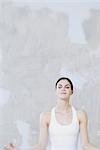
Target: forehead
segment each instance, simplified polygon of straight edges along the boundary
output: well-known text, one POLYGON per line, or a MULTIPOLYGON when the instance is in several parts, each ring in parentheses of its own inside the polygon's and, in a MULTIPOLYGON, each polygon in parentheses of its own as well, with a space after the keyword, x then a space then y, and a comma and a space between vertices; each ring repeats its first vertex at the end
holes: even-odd
POLYGON ((63 79, 59 81, 58 84, 59 85, 70 85, 70 82, 68 80, 64 79, 63 79))

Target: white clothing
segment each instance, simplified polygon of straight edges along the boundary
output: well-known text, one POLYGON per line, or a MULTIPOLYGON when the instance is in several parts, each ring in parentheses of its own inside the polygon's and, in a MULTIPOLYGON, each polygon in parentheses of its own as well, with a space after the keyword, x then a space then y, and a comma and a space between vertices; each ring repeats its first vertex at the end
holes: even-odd
POLYGON ((61 125, 56 119, 55 110, 55 106, 53 109, 52 107, 51 113, 51 117, 49 127, 48 129, 49 135, 47 150, 77 150, 78 148, 77 149, 78 144, 79 128, 79 123, 78 121, 76 109, 72 106, 72 122, 68 125, 61 125))

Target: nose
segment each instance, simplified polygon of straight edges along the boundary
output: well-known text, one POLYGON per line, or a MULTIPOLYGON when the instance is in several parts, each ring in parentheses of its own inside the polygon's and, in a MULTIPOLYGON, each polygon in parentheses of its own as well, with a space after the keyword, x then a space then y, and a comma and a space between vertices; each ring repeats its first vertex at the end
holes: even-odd
POLYGON ((62 87, 62 91, 65 91, 67 89, 64 87, 62 87))

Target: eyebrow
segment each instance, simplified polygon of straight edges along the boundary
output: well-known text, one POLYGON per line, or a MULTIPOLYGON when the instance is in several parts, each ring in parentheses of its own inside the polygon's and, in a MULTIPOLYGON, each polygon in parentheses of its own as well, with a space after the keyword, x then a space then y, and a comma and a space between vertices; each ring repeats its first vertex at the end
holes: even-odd
MULTIPOLYGON (((66 84, 65 86, 70 86, 70 84, 66 84)), ((61 84, 57 84, 61 86, 63 85, 61 84)))

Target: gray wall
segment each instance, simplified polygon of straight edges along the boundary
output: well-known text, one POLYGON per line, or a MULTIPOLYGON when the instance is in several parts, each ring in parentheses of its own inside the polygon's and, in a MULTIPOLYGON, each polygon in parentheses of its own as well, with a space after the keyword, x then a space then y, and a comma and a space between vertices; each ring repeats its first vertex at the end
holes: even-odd
MULTIPOLYGON (((75 92, 72 98, 72 104, 79 108, 84 108, 88 115, 89 121, 89 128, 88 128, 90 140, 96 145, 100 146, 100 118, 99 120, 100 107, 100 63, 100 9, 89 8, 89 15, 86 19, 84 16, 79 25, 84 35, 85 44, 82 40, 78 42, 74 41, 75 38, 71 39, 71 36, 69 32, 70 27, 70 16, 67 12, 63 12, 59 10, 55 11, 51 8, 43 7, 37 9, 36 10, 34 4, 32 8, 28 4, 20 5, 6 0, 4 1, 0 1, 0 144, 1 148, 7 143, 15 139, 17 140, 17 144, 23 147, 23 145, 27 147, 28 146, 27 141, 31 145, 37 142, 39 130, 39 116, 42 111, 49 111, 56 103, 56 99, 54 87, 55 82, 57 78, 62 74, 58 73, 64 68, 64 71, 68 73, 69 70, 73 76, 77 76, 75 80, 78 82, 75 88, 75 92), (78 85, 80 88, 76 88, 78 85)), ((72 23, 76 23, 79 18, 78 17, 76 21, 74 17, 72 23)), ((76 27, 76 36, 80 33, 76 27)), ((86 13, 84 6, 83 12, 86 13)), ((73 10, 70 6, 70 10, 73 11, 73 10)), ((83 36, 83 35, 78 35, 79 37, 83 36)))

